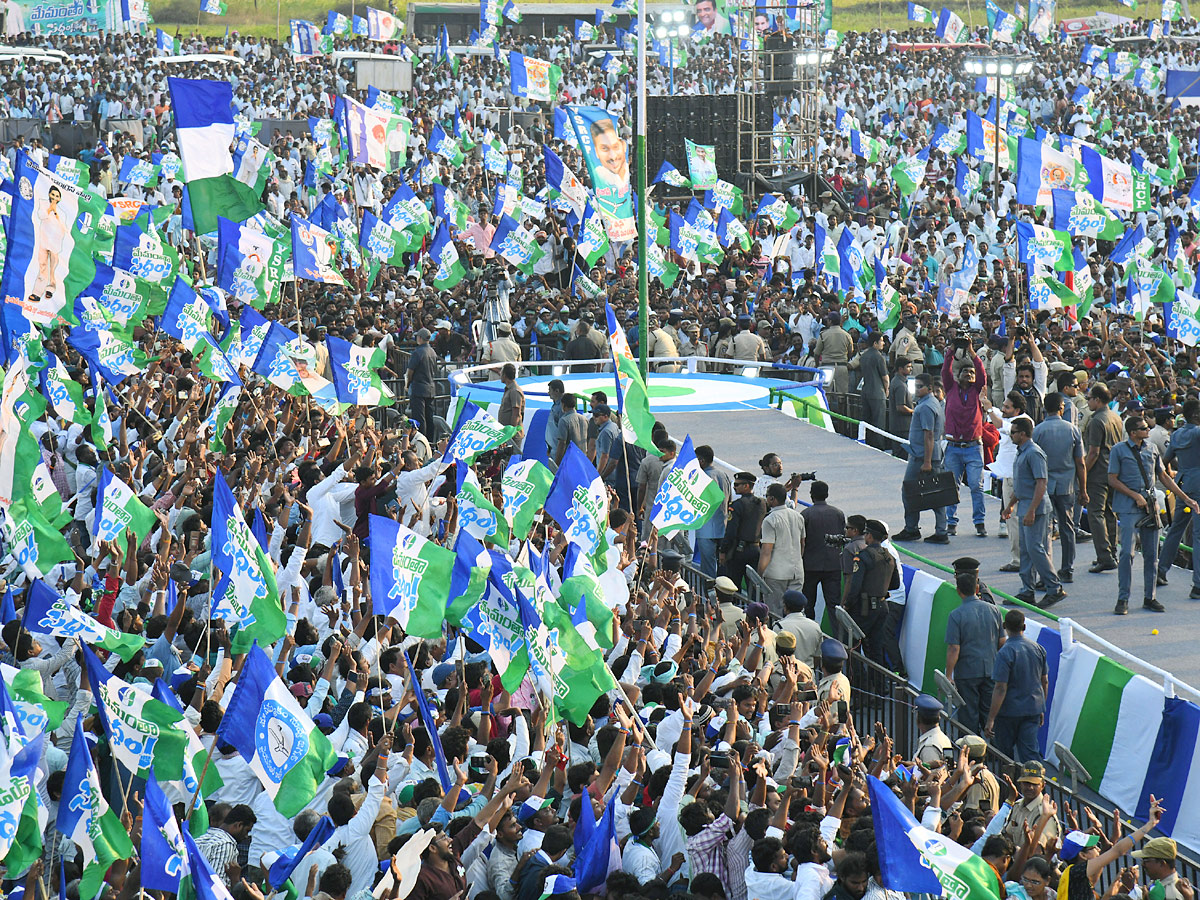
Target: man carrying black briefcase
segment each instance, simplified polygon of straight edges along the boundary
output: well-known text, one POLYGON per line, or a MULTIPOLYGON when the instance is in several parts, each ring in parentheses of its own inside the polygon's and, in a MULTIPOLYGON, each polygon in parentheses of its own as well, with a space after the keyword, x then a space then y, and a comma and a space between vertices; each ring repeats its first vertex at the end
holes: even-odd
POLYGON ((935 533, 925 538, 926 542, 944 544, 949 542, 946 506, 957 502, 957 491, 952 474, 943 470, 943 452, 942 443, 945 419, 944 407, 933 392, 933 378, 927 372, 915 376, 917 403, 913 413, 909 434, 909 457, 902 487, 905 516, 905 528, 893 537, 894 541, 916 541, 921 535, 919 526, 921 510, 933 509, 935 521, 935 533))

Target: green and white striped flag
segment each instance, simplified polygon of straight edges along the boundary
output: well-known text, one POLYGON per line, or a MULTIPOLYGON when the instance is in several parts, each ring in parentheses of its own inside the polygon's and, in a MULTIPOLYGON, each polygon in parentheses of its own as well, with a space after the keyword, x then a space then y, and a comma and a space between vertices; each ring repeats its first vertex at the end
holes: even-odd
POLYGON ((450 595, 455 553, 439 546, 389 518, 371 515, 369 534, 372 564, 370 574, 373 609, 376 614, 391 616, 409 635, 432 639, 441 636, 450 595))
POLYGON ((33 734, 43 731, 47 733, 59 727, 69 706, 67 702, 51 700, 44 694, 40 674, 30 669, 21 670, 6 664, 0 664, 0 675, 9 694, 17 717, 17 721, 26 734, 33 734))
POLYGON ((721 506, 725 498, 724 492, 718 483, 704 472, 695 454, 689 433, 674 461, 664 476, 651 508, 651 524, 662 535, 684 530, 696 530, 703 526, 721 506))
POLYGON ((1093 777, 1088 786, 1124 808, 1135 809, 1141 796, 1145 765, 1130 765, 1131 761, 1148 760, 1153 755, 1157 734, 1156 729, 1145 725, 1161 720, 1164 703, 1163 688, 1077 641, 1060 655, 1047 736, 1047 752, 1052 754, 1053 743, 1057 741, 1068 747, 1093 777))
POLYGON ((88 646, 84 645, 82 649, 100 720, 108 739, 113 757, 130 771, 144 778, 150 771, 163 780, 178 778, 183 766, 188 743, 184 730, 187 726, 181 713, 108 672, 88 646))
POLYGON ((508 521, 485 494, 474 472, 468 464, 459 461, 457 465, 457 494, 458 526, 477 539, 507 550, 511 536, 508 521))
POLYGON ((117 654, 125 662, 129 661, 145 646, 145 638, 141 635, 127 634, 104 625, 67 601, 42 580, 33 580, 30 588, 24 615, 25 627, 33 633, 50 635, 62 638, 78 638, 81 643, 96 645, 117 654))
POLYGON ((197 440, 202 441, 207 437, 210 449, 222 453, 227 451, 224 440, 228 425, 237 409, 242 389, 242 385, 230 383, 225 385, 209 413, 197 429, 197 440))

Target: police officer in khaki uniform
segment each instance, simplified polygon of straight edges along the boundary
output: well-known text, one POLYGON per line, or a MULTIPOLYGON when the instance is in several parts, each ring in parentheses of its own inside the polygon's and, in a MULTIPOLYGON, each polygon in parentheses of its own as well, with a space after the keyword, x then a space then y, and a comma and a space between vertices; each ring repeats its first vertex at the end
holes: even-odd
MULTIPOLYGON (((997 813, 1000 805, 1000 786, 995 776, 985 767, 977 775, 974 783, 963 797, 963 810, 978 811, 982 813, 997 813)), ((957 748, 967 748, 969 765, 985 761, 987 742, 981 737, 972 734, 961 737, 956 743, 957 748)))
POLYGON ((878 664, 905 675, 895 627, 903 613, 903 608, 888 602, 889 593, 900 586, 899 572, 894 557, 880 544, 889 537, 886 526, 878 520, 866 520, 863 533, 866 545, 854 556, 844 606, 865 634, 864 641, 868 657, 878 664))
POLYGON ((954 748, 951 740, 940 727, 940 715, 944 708, 942 703, 930 694, 920 694, 914 702, 918 727, 921 731, 918 737, 913 757, 927 767, 940 760, 945 760, 946 752, 954 748))
MULTIPOLYGON (((1032 761, 1023 764, 1021 771, 1016 784, 1021 797, 1011 805, 1009 817, 1001 832, 1015 842, 1024 840, 1024 827, 1027 823, 1032 829, 1043 814, 1043 790, 1045 783, 1045 768, 1040 762, 1032 761)), ((1056 845, 1060 834, 1060 827, 1057 819, 1051 819, 1040 837, 1042 845, 1056 845)))
POLYGON ((752 321, 751 316, 743 314, 738 317, 738 330, 733 339, 733 350, 732 355, 734 359, 750 362, 769 361, 769 355, 763 339, 749 329, 752 321))
MULTIPOLYGON (((733 320, 727 317, 722 317, 718 323, 718 333, 713 347, 715 357, 723 359, 732 359, 734 355, 734 345, 735 339, 734 330, 735 326, 733 320)), ((732 371, 732 367, 727 365, 721 365, 718 370, 721 374, 728 374, 732 371)))
POLYGON ((912 374, 917 374, 924 370, 924 352, 920 347, 915 333, 918 326, 917 316, 907 313, 902 317, 902 327, 895 333, 890 350, 891 362, 894 366, 897 360, 908 359, 913 365, 912 374))
POLYGON ((726 575, 719 575, 714 582, 714 598, 718 603, 721 616, 721 625, 722 635, 727 641, 736 638, 739 623, 745 620, 746 616, 744 610, 738 605, 736 596, 738 591, 737 585, 726 575))
MULTIPOLYGON (((649 327, 647 349, 647 357, 679 357, 678 345, 668 332, 661 327, 656 314, 650 314, 649 319, 649 327)), ((678 372, 678 364, 665 362, 655 363, 655 371, 662 372, 678 372)))
MULTIPOLYGON (((512 326, 506 322, 496 324, 496 338, 487 344, 483 348, 480 358, 482 363, 503 363, 507 362, 518 363, 522 361, 522 355, 520 345, 512 338, 512 326)), ((489 380, 495 380, 499 378, 499 367, 489 372, 489 380)))
POLYGON ((849 702, 851 694, 851 686, 848 678, 842 671, 848 658, 847 650, 841 642, 830 637, 821 643, 821 670, 822 676, 817 688, 818 701, 828 700, 832 703, 843 701, 849 702))
POLYGON ((813 348, 813 353, 817 358, 819 366, 831 366, 834 370, 831 392, 835 395, 837 405, 844 405, 844 398, 849 389, 849 378, 848 361, 855 351, 855 341, 841 326, 842 319, 839 313, 830 313, 827 326, 822 332, 813 348))
POLYGON ((1153 881, 1147 893, 1147 900, 1183 900, 1183 896, 1178 887, 1178 875, 1176 871, 1177 846, 1174 840, 1166 837, 1157 837, 1146 841, 1142 848, 1132 853, 1133 858, 1141 860, 1144 872, 1153 881))

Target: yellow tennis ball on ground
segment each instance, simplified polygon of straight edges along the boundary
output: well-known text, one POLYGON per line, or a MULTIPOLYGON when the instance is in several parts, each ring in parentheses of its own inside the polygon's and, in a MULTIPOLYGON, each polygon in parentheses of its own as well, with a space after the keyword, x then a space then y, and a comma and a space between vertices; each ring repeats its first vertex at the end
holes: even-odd
POLYGON ((1158 629, 1154 628, 1156 629, 1152 629, 1151 635, 1158 635, 1158 629))

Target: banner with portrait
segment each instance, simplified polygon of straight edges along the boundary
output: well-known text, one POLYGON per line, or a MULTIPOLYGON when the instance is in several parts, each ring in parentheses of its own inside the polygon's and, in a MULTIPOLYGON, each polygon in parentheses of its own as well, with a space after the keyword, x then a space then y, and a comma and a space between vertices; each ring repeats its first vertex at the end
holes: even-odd
POLYGON ((20 309, 21 316, 30 323, 46 327, 91 283, 96 273, 92 253, 97 225, 105 209, 105 201, 93 193, 57 176, 20 153, 15 172, 15 191, 7 230, 8 252, 2 285, 5 303, 20 309))
POLYGON ((630 167, 627 141, 621 137, 618 121, 604 109, 599 107, 571 105, 567 107, 568 116, 590 175, 597 206, 603 217, 609 238, 615 243, 633 241, 637 235, 630 178, 630 167))

